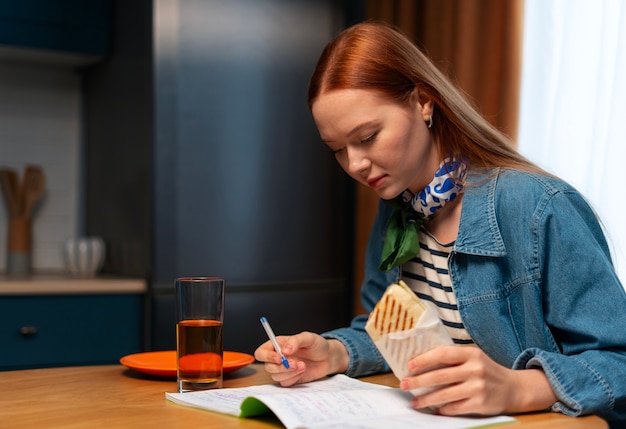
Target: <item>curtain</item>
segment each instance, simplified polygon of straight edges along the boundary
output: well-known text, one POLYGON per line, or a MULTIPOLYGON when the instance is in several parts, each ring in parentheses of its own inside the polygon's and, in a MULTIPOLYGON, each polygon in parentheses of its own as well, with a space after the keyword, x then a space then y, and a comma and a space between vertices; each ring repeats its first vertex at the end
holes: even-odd
POLYGON ((623 220, 626 209, 624 185, 623 163, 626 158, 626 48, 626 4, 621 0, 602 0, 591 2, 584 0, 526 0, 519 138, 519 150, 536 163, 571 183, 586 197, 597 212, 604 226, 618 274, 624 284, 626 277, 626 224, 623 220))
MULTIPOLYGON (((365 18, 394 24, 415 41, 462 89, 488 119, 512 138, 516 139, 519 110, 519 93, 521 66, 521 43, 523 23, 523 0, 367 0, 365 18)), ((358 293, 363 279, 365 246, 377 210, 378 198, 374 192, 357 184, 356 197, 355 241, 354 306, 355 314, 364 313, 358 293)))
POLYGON ((521 42, 523 23, 523 0, 494 0, 368 0, 367 5, 367 17, 393 23, 415 41, 475 102, 480 111, 496 126, 512 137, 516 138, 519 109, 519 91, 521 72, 521 42))

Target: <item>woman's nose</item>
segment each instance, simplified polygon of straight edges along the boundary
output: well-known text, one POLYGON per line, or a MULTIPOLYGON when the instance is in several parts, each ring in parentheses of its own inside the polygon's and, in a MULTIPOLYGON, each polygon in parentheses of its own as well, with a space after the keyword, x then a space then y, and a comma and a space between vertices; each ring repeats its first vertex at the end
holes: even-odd
POLYGON ((368 157, 361 151, 354 148, 350 149, 349 147, 348 152, 348 165, 349 173, 356 176, 362 175, 366 171, 371 167, 371 163, 368 157))

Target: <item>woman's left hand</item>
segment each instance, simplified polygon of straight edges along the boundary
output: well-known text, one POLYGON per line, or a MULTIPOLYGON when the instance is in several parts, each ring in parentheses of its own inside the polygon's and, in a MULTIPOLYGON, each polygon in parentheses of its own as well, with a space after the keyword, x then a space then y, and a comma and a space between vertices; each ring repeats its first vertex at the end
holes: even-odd
POLYGON ((448 346, 436 348, 415 357, 408 362, 409 369, 413 375, 405 377, 399 386, 406 391, 424 387, 438 387, 432 391, 412 398, 412 406, 418 409, 430 407, 436 407, 440 415, 492 415, 535 411, 547 409, 557 400, 545 375, 541 369, 513 370, 500 365, 491 359, 479 347, 463 346, 448 346))

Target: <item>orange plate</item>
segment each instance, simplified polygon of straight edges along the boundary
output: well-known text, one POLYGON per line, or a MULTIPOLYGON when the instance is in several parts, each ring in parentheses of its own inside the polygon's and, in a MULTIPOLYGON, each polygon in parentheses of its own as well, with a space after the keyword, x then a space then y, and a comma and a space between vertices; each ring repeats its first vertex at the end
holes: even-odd
MULTIPOLYGON (((176 351, 155 351, 128 355, 120 359, 120 363, 129 368, 146 374, 162 376, 176 376, 176 351)), ((253 356, 248 354, 237 352, 224 351, 223 372, 226 373, 233 372, 246 366, 255 361, 253 356)))

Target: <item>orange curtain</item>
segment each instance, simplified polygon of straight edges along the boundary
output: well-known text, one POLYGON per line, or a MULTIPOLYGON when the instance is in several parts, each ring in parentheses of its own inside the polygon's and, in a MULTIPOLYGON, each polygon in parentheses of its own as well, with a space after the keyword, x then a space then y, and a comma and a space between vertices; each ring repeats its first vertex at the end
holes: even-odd
MULTIPOLYGON (((415 41, 460 87, 491 122, 515 140, 517 136, 521 71, 521 57, 523 21, 523 0, 366 0, 366 19, 385 21, 396 26, 415 41)), ((376 213, 378 198, 371 190, 359 185, 356 192, 355 289, 354 306, 355 314, 363 313, 359 293, 364 271, 364 256, 367 238, 376 213)))

